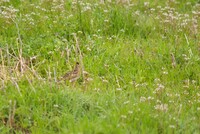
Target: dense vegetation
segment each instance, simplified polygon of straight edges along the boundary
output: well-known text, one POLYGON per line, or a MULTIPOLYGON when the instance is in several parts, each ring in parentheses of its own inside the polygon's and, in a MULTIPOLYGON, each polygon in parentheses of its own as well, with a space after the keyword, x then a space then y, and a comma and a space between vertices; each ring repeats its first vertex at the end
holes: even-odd
POLYGON ((0 126, 0 133, 97 133, 200 133, 200 36, 199 32, 200 16, 200 1, 195 0, 118 0, 17 0, 0 0, 0 7, 0 126), (67 72, 73 69, 76 62, 80 62, 82 67, 82 75, 78 80, 72 83, 68 81, 56 82, 67 72), (88 75, 83 75, 84 71, 88 75))

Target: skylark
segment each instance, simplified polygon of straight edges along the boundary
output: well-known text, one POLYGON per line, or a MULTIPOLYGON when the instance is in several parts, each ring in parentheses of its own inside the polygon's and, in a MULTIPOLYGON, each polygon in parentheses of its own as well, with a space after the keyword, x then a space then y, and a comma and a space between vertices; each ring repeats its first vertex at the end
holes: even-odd
POLYGON ((73 82, 80 78, 81 74, 81 66, 79 62, 76 62, 75 68, 71 71, 67 72, 58 82, 62 81, 63 80, 68 80, 69 82, 73 82))

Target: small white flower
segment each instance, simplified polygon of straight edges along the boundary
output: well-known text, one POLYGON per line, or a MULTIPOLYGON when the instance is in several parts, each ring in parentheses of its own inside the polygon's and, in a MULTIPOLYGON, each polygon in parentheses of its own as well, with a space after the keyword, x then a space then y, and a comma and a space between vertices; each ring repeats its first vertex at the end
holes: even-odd
POLYGON ((175 127, 175 125, 169 125, 169 127, 174 129, 175 127))
POLYGON ((149 4, 149 2, 144 2, 144 6, 148 6, 149 4))
POLYGON ((126 119, 128 117, 125 115, 121 115, 121 118, 126 119))
POLYGON ((159 104, 153 107, 156 108, 154 109, 165 112, 168 111, 168 105, 166 104, 159 104))
POLYGON ((128 111, 129 114, 133 114, 133 111, 128 111))
POLYGON ((115 90, 120 91, 122 90, 122 88, 118 88, 115 90))
POLYGON ((125 103, 124 101, 124 105, 128 104, 129 102, 130 104, 130 101, 126 101, 125 103))
POLYGON ((140 102, 145 102, 146 100, 146 98, 144 97, 140 97, 140 102))

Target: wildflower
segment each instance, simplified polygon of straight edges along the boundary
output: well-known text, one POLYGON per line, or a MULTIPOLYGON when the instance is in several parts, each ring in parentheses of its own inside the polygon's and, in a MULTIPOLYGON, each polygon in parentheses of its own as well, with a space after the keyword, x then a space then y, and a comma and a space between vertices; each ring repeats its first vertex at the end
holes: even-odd
POLYGON ((166 104, 159 104, 153 107, 156 108, 154 109, 165 112, 168 111, 168 105, 166 104))
POLYGON ((125 115, 121 115, 121 118, 126 119, 128 117, 125 115))
POLYGON ((158 93, 162 91, 163 91, 164 87, 165 89, 164 85, 160 84, 157 84, 158 87, 155 89, 154 93, 158 93))
POLYGON ((60 107, 56 104, 52 106, 56 107, 54 108, 56 108, 60 107))
POLYGON ((122 88, 118 88, 115 90, 120 91, 122 90, 122 88))
POLYGON ((169 125, 169 127, 174 129, 175 127, 175 125, 169 125))
POLYGON ((149 2, 144 2, 144 6, 149 6, 149 2))
POLYGON ((129 114, 133 114, 133 111, 128 111, 129 114))
POLYGON ((146 98, 144 97, 140 97, 140 102, 145 102, 146 100, 146 98))
POLYGON ((124 105, 128 104, 129 102, 130 104, 130 101, 126 101, 125 103, 124 101, 124 105))
POLYGON ((108 80, 104 79, 103 78, 102 82, 107 83, 108 83, 108 80))
POLYGON ((154 100, 154 97, 149 96, 147 99, 148 99, 148 101, 154 100))

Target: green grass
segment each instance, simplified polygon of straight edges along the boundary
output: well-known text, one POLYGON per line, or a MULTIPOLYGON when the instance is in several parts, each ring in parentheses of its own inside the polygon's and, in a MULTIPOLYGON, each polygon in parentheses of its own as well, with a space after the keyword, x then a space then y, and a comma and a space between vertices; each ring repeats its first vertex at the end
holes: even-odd
POLYGON ((76 133, 101 133, 105 134, 118 133, 200 133, 200 62, 199 5, 199 1, 195 0, 186 1, 178 0, 176 2, 163 0, 159 1, 148 0, 149 2, 132 0, 128 3, 124 0, 101 3, 100 1, 89 0, 79 1, 55 1, 51 0, 41 1, 37 0, 27 1, 11 0, 8 2, 0 1, 0 99, 0 133, 76 133), (83 62, 84 68, 89 74, 90 81, 85 84, 83 76, 73 84, 66 82, 57 83, 55 81, 68 71, 72 69, 76 61, 83 62), (77 51, 77 44, 80 48, 83 59, 77 51))

